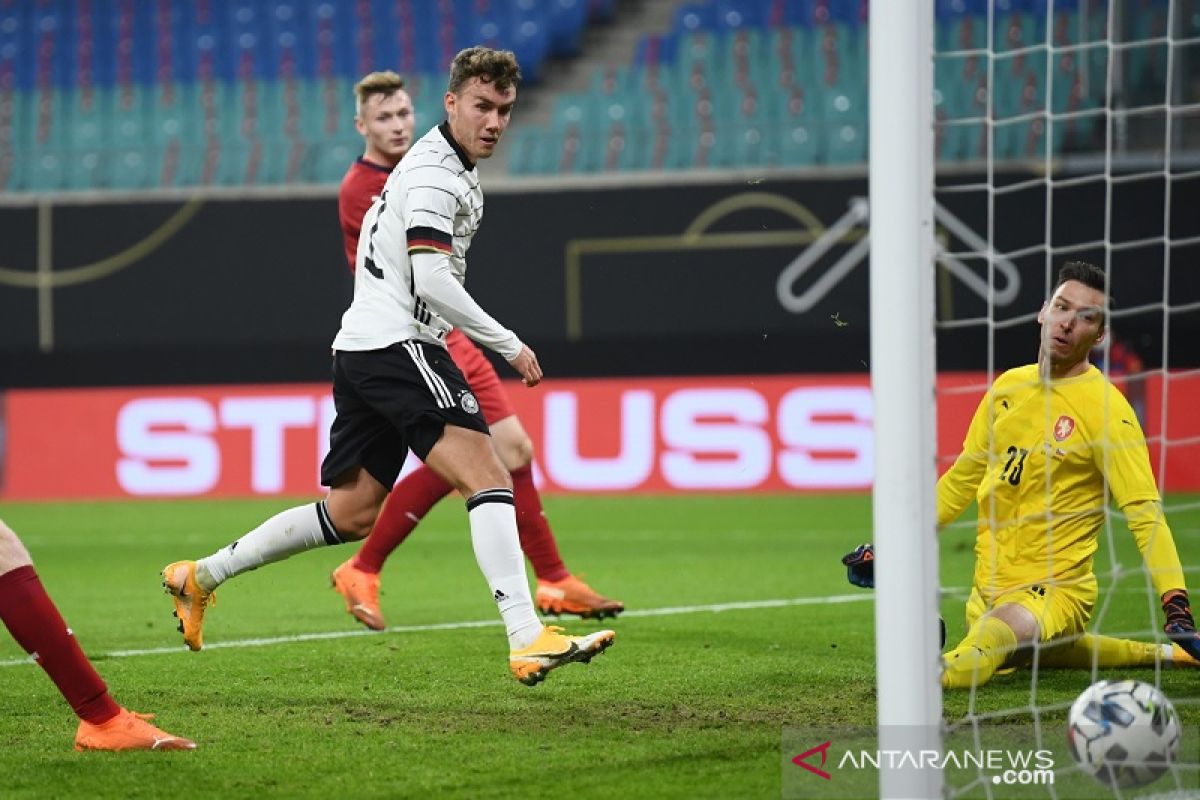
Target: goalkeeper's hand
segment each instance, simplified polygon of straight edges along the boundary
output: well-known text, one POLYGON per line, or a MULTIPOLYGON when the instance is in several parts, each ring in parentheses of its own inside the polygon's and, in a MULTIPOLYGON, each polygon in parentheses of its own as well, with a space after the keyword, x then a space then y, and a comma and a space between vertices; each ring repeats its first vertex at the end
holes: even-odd
MULTIPOLYGON (((869 543, 861 545, 852 552, 847 554, 842 558, 842 562, 847 568, 847 576, 850 583, 863 588, 874 588, 874 560, 873 545, 869 543)), ((944 619, 939 616, 940 646, 944 648, 946 639, 946 628, 944 619)))
POLYGON ((874 588, 874 561, 873 544, 862 544, 852 552, 844 556, 841 561, 847 568, 847 576, 850 583, 863 588, 874 588))
POLYGON ((1166 592, 1161 599, 1166 618, 1164 630, 1168 637, 1186 651, 1192 658, 1200 659, 1200 640, 1191 610, 1187 590, 1177 589, 1166 592))

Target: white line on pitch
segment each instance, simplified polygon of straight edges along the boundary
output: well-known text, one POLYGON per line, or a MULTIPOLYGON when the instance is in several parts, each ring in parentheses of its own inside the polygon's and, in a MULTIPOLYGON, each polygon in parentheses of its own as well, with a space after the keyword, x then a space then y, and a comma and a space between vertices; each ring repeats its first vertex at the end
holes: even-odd
MULTIPOLYGON (((390 627, 379 633, 361 629, 212 642, 205 645, 206 650, 260 647, 300 642, 328 640, 377 635, 381 633, 410 633, 498 626, 502 625, 501 620, 493 619, 390 627)), ((858 594, 762 600, 624 611, 620 617, 639 617, 666 616, 705 612, 719 613, 729 611, 860 602, 873 600, 873 593, 863 592, 858 594)), ((183 646, 119 650, 95 655, 96 659, 119 658, 187 652, 183 646)), ((33 660, 27 657, 0 661, 0 668, 34 664, 33 660)))

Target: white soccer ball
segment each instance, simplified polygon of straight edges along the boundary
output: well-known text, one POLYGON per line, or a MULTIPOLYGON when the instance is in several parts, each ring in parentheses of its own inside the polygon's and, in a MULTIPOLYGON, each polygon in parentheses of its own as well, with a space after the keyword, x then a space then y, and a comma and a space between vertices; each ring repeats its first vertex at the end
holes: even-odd
POLYGON ((1175 709, 1162 692, 1154 686, 1134 680, 1114 681, 1098 681, 1084 691, 1072 705, 1068 718, 1068 743, 1071 754, 1084 771, 1106 785, 1124 788, 1134 788, 1149 784, 1165 773, 1176 759, 1180 738, 1180 725, 1175 709))

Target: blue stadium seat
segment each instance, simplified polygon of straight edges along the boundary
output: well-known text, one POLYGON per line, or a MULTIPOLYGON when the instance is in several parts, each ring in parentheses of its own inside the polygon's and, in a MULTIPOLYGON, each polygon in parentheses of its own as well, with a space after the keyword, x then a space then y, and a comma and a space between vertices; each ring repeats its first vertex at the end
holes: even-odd
POLYGON ((509 43, 517 58, 523 72, 531 82, 536 82, 540 77, 542 64, 549 55, 551 40, 551 28, 546 0, 515 0, 510 11, 509 30, 509 43))
POLYGON ((675 13, 673 28, 677 31, 684 34, 699 32, 715 32, 721 25, 718 8, 716 4, 709 2, 687 2, 678 6, 675 13))
POLYGON ((582 35, 587 19, 588 9, 586 0, 550 0, 550 53, 555 56, 563 57, 577 55, 580 50, 582 35))
POLYGON ((769 19, 769 0, 718 0, 714 3, 717 29, 724 31, 731 31, 749 28, 762 29, 768 25, 769 19))

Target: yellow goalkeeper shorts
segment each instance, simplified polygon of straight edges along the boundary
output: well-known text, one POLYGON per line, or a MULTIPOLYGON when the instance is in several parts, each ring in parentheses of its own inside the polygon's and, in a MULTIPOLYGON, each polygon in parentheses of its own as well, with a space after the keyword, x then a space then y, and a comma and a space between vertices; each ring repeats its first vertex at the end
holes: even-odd
POLYGON ((1094 581, 1067 586, 1048 584, 1037 584, 1005 592, 997 596, 990 605, 985 602, 983 595, 977 586, 973 587, 966 605, 966 621, 968 630, 986 612, 1006 604, 1014 603, 1028 610, 1038 623, 1041 643, 1069 636, 1082 634, 1094 608, 1096 597, 1096 587, 1094 581))

